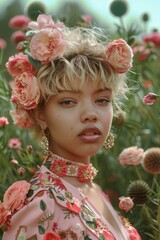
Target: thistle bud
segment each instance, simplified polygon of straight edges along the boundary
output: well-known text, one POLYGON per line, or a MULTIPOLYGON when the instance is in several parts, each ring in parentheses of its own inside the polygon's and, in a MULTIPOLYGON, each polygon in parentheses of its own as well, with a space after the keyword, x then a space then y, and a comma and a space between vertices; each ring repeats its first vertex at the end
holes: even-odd
POLYGON ((121 17, 127 13, 128 9, 128 5, 127 0, 112 0, 110 4, 110 10, 113 15, 117 17, 121 17))
POLYGON ((34 21, 38 19, 37 18, 39 14, 43 14, 44 12, 44 15, 46 11, 46 7, 42 2, 36 1, 34 2, 29 5, 28 6, 26 10, 27 14, 28 15, 30 19, 34 21))

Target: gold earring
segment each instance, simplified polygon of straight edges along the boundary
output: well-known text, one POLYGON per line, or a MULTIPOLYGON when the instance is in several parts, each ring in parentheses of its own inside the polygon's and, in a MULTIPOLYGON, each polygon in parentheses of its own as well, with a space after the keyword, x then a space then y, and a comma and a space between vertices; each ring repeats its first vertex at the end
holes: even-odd
POLYGON ((48 138, 47 138, 45 133, 43 128, 42 130, 42 134, 41 143, 41 147, 44 154, 47 155, 49 151, 49 143, 48 138))
POLYGON ((106 149, 109 149, 113 147, 114 145, 114 135, 111 133, 110 132, 106 140, 103 145, 106 149))

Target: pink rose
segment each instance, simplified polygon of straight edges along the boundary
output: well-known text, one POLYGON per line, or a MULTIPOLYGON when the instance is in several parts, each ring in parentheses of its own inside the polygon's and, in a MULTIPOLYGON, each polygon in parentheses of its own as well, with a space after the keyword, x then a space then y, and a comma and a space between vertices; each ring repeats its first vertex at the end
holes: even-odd
POLYGON ((119 207, 120 209, 125 211, 126 212, 127 212, 133 208, 134 204, 131 198, 129 197, 123 197, 119 198, 120 202, 119 203, 119 207))
POLYGON ((8 142, 8 147, 12 148, 17 149, 21 147, 21 140, 20 142, 19 138, 11 138, 8 142))
POLYGON ((160 96, 155 94, 156 93, 148 93, 143 99, 143 103, 147 104, 148 105, 153 105, 160 97, 160 96))
POLYGON ((130 240, 142 240, 136 229, 134 227, 130 226, 129 229, 130 240))
POLYGON ((4 127, 9 124, 8 119, 5 117, 0 117, 0 127, 4 127))
POLYGON ((11 162, 13 165, 18 165, 18 161, 16 159, 12 159, 11 162))
POLYGON ((10 111, 10 114, 15 125, 17 125, 17 126, 22 128, 27 129, 33 128, 35 124, 33 119, 29 116, 28 112, 20 106, 18 106, 16 110, 10 111))
POLYGON ((6 208, 10 210, 12 212, 16 211, 22 208, 24 204, 26 197, 30 188, 31 184, 24 180, 20 181, 18 181, 12 184, 7 190, 4 195, 3 201, 6 208))
POLYGON ((4 207, 4 202, 3 204, 0 200, 0 228, 6 221, 8 216, 10 215, 10 211, 4 207))
POLYGON ((0 39, 0 49, 2 49, 6 48, 7 44, 5 40, 1 38, 0 39))
POLYGON ((36 108, 37 105, 39 101, 40 95, 40 91, 38 86, 37 79, 34 75, 28 72, 25 72, 15 77, 15 82, 12 91, 11 101, 22 106, 24 109, 28 110, 36 108))
POLYGON ((44 14, 39 14, 37 18, 37 23, 36 21, 32 21, 28 24, 28 28, 32 29, 33 30, 40 30, 46 28, 55 28, 57 27, 55 23, 53 21, 51 16, 50 15, 48 16, 44 14))
POLYGON ((46 232, 43 238, 43 240, 61 240, 60 236, 53 232, 46 232))
POLYGON ((65 45, 63 36, 61 32, 57 29, 46 29, 42 30, 37 33, 32 37, 30 45, 30 50, 33 57, 38 60, 42 62, 48 62, 53 60, 59 57, 62 57, 65 49, 65 45))
POLYGON ((35 74, 36 69, 32 66, 28 59, 28 56, 23 54, 23 53, 19 52, 21 53, 16 54, 15 56, 11 56, 8 60, 8 62, 6 64, 7 69, 11 76, 14 77, 18 75, 23 73, 24 72, 28 72, 34 74, 35 74))
POLYGON ((12 17, 9 22, 9 26, 14 29, 18 29, 23 30, 27 29, 28 25, 28 24, 30 21, 30 19, 26 16, 22 15, 19 15, 12 17))
POLYGON ((110 43, 109 44, 106 50, 106 61, 114 68, 117 73, 124 73, 128 71, 132 66, 132 61, 133 53, 132 48, 122 39, 118 39, 120 40, 115 40, 110 43))
POLYGON ((138 146, 131 146, 133 147, 126 148, 121 152, 119 156, 119 160, 121 165, 137 165, 141 164, 141 162, 143 158, 144 150, 141 148, 136 147, 138 146))
POLYGON ((11 36, 11 41, 16 44, 20 43, 21 42, 26 40, 25 33, 21 31, 18 31, 14 32, 11 36))

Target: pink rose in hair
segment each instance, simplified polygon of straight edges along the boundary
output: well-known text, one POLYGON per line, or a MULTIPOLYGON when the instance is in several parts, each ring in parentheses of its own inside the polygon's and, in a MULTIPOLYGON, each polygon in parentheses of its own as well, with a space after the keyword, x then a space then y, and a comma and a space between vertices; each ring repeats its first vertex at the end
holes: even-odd
POLYGON ((27 129, 33 128, 35 124, 33 119, 29 116, 28 112, 20 106, 18 106, 16 110, 10 111, 10 114, 15 125, 17 125, 17 126, 22 128, 27 129))
POLYGON ((37 79, 35 76, 28 72, 25 72, 21 74, 16 76, 15 79, 14 85, 12 90, 12 94, 11 101, 15 103, 20 105, 27 110, 28 110, 36 108, 37 105, 39 101, 40 95, 40 91, 38 86, 37 79))
POLYGON ((117 73, 126 73, 132 66, 132 61, 133 53, 132 48, 128 45, 126 41, 122 39, 118 39, 120 40, 115 40, 108 44, 106 51, 106 60, 114 69, 117 73))
POLYGON ((24 204, 26 197, 30 188, 31 184, 24 180, 20 181, 18 181, 12 184, 7 190, 4 195, 3 200, 5 207, 11 211, 12 212, 16 211, 22 208, 24 204))
POLYGON ((42 62, 48 62, 53 60, 59 57, 62 57, 65 49, 65 45, 63 36, 61 32, 57 29, 46 29, 42 30, 37 33, 32 37, 30 45, 30 50, 33 57, 38 60, 42 62))
POLYGON ((0 200, 0 228, 6 221, 8 216, 10 215, 10 211, 4 207, 4 202, 3 204, 0 200))
POLYGON ((23 53, 19 52, 21 53, 19 53, 14 56, 9 57, 8 62, 6 64, 7 69, 11 76, 14 77, 18 75, 23 73, 24 72, 28 72, 34 74, 36 70, 31 64, 28 59, 28 56, 23 54, 23 53))
POLYGON ((14 29, 24 30, 27 29, 28 24, 30 21, 30 20, 27 16, 21 15, 17 15, 10 19, 9 24, 10 27, 14 29))
POLYGON ((119 208, 122 210, 125 210, 123 211, 127 212, 132 209, 134 205, 133 200, 129 197, 120 197, 119 200, 120 200, 119 204, 119 208))
POLYGON ((121 152, 119 156, 119 160, 121 165, 137 165, 141 164, 141 162, 143 158, 144 150, 141 148, 136 147, 138 146, 131 146, 133 147, 126 148, 121 152))
POLYGON ((51 16, 50 15, 48 16, 44 14, 39 14, 37 18, 37 22, 35 21, 31 21, 28 25, 29 28, 33 30, 40 30, 46 28, 56 28, 56 24, 53 21, 51 16))

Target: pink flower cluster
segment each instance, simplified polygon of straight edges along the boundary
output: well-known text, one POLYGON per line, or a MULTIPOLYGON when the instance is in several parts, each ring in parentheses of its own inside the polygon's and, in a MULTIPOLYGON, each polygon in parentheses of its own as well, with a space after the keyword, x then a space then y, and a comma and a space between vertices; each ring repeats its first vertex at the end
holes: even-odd
POLYGON ((130 211, 133 207, 134 205, 133 200, 129 197, 120 197, 119 200, 120 200, 119 203, 119 207, 120 209, 125 211, 126 212, 130 211))
MULTIPOLYGON (((15 29, 25 30, 28 27, 30 30, 25 34, 29 36, 28 39, 23 35, 16 35, 18 40, 13 40, 17 43, 21 42, 21 44, 26 38, 28 42, 21 45, 22 46, 18 45, 17 50, 22 51, 26 49, 30 53, 33 60, 38 60, 41 64, 46 63, 60 57, 62 57, 65 49, 65 44, 62 32, 63 26, 61 22, 54 23, 51 16, 47 16, 43 14, 40 14, 37 19, 37 21, 30 21, 27 17, 19 15, 15 17, 10 20, 9 25, 10 26, 15 29), (31 31, 33 33, 30 35, 31 31)), ((14 81, 12 85, 12 92, 11 101, 16 104, 16 109, 10 113, 13 120, 16 125, 27 129, 33 127, 35 123, 29 114, 29 111, 36 108, 39 102, 40 96, 40 92, 37 81, 36 74, 36 68, 30 63, 28 55, 21 52, 9 58, 6 64, 7 69, 10 74, 13 77, 14 81)))
POLYGON ((144 152, 145 151, 141 148, 136 147, 138 146, 134 146, 126 148, 120 153, 119 158, 119 160, 121 165, 137 165, 141 164, 143 158, 144 152))
POLYGON ((33 120, 29 117, 28 112, 28 110, 36 108, 37 105, 39 101, 40 96, 40 92, 35 74, 36 70, 31 64, 29 61, 28 56, 22 53, 20 53, 13 56, 11 56, 6 64, 7 69, 10 74, 14 79, 14 82, 12 88, 12 92, 11 101, 16 104, 17 104, 17 109, 13 112, 12 110, 11 116, 13 119, 15 124, 19 126, 24 128, 28 128, 33 127, 33 120))
POLYGON ((5 193, 3 198, 3 202, 0 202, 0 228, 8 219, 9 221, 9 217, 10 217, 17 211, 23 207, 26 197, 30 188, 30 183, 29 183, 24 180, 20 181, 18 181, 14 183, 9 187, 5 193))
POLYGON ((106 61, 113 67, 116 72, 122 74, 127 72, 132 66, 133 51, 131 47, 128 45, 126 41, 122 39, 117 39, 119 40, 115 40, 108 44, 106 51, 106 61))

